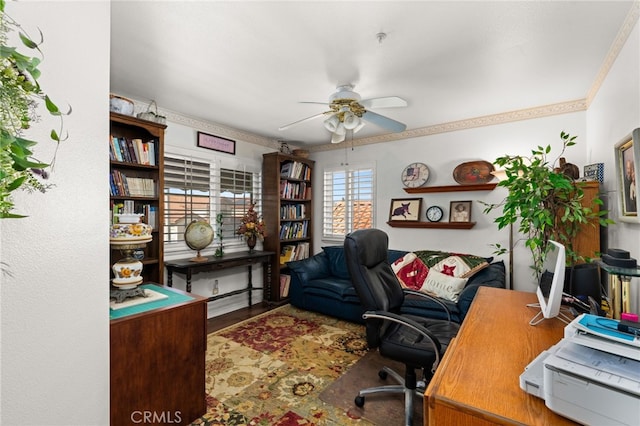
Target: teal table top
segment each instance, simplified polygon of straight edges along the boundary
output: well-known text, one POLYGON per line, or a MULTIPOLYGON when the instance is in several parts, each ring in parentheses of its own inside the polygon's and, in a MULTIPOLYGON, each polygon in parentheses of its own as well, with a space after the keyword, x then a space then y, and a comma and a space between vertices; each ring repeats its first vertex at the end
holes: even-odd
POLYGON ((194 298, 168 289, 154 284, 144 284, 139 286, 140 288, 152 290, 167 296, 169 297, 166 298, 115 310, 111 308, 109 310, 110 320, 122 318, 131 315, 146 312, 151 310, 174 305, 192 300, 194 300, 194 298))

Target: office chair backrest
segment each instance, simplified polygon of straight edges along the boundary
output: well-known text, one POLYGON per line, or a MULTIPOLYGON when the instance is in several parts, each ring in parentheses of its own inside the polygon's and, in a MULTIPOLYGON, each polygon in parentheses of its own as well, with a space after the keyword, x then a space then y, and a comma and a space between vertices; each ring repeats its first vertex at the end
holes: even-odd
MULTIPOLYGON (((388 235, 382 231, 377 229, 356 230, 346 236, 344 246, 346 261, 352 283, 365 310, 370 311, 380 310, 389 312, 398 313, 404 299, 402 288, 388 261, 388 235)), ((380 333, 381 323, 367 321, 367 340, 370 347, 377 347, 377 337, 380 333)))

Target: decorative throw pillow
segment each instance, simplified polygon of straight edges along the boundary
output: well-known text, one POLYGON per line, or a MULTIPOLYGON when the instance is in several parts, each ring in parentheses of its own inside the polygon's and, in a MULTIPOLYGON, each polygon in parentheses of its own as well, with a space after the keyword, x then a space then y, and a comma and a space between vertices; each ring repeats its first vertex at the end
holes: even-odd
POLYGON ((415 251, 416 256, 424 262, 429 269, 434 269, 446 275, 456 277, 469 278, 474 274, 488 266, 491 260, 480 256, 467 254, 428 250, 415 251))
POLYGON ((465 286, 469 278, 451 277, 433 269, 430 269, 420 291, 438 297, 452 301, 457 302, 461 291, 465 286))
POLYGON ((407 253, 391 264, 392 267, 401 284, 405 287, 414 290, 419 290, 423 285, 425 278, 427 277, 428 269, 424 263, 413 253, 407 253))

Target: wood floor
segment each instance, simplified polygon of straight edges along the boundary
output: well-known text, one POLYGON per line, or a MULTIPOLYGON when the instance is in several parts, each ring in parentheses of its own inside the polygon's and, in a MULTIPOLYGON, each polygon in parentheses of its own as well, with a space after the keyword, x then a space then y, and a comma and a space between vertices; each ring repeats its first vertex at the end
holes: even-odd
POLYGON ((207 333, 209 334, 221 329, 229 326, 275 308, 279 306, 263 302, 262 303, 254 305, 250 307, 244 308, 225 314, 207 319, 207 333))

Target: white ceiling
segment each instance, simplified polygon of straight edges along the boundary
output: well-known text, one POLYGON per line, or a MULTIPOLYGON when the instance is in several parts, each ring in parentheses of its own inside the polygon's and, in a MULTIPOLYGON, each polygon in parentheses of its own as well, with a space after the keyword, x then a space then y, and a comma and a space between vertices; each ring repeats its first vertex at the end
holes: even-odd
MULTIPOLYGON (((587 98, 591 89, 597 87, 599 74, 615 49, 615 41, 635 2, 630 1, 352 1, 252 1, 113 1, 111 20, 111 92, 141 100, 156 100, 160 108, 295 145, 306 146, 330 143, 330 133, 322 126, 322 119, 312 120, 281 132, 278 127, 327 110, 321 105, 299 103, 303 101, 326 102, 338 85, 352 83, 362 98, 398 96, 409 102, 407 108, 379 109, 374 111, 407 124, 408 131, 451 122, 587 98), (388 34, 381 43, 377 38, 379 31, 388 34)), ((370 123, 354 137, 359 138, 387 133, 370 123)))

